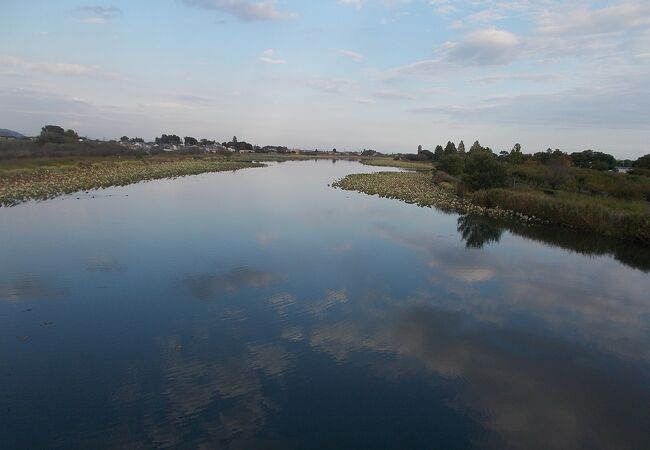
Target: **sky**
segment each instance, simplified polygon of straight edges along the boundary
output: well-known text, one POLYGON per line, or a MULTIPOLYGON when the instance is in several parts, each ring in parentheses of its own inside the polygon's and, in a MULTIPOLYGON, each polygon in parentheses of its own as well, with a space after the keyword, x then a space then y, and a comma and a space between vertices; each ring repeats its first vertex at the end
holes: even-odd
POLYGON ((518 141, 526 153, 558 148, 569 152, 590 149, 611 153, 620 158, 635 158, 650 152, 650 1, 462 0, 111 0, 105 3, 64 0, 0 0, 0 127, 35 136, 44 124, 57 124, 93 138, 143 137, 148 140, 163 133, 225 141, 234 136, 259 145, 284 145, 292 148, 354 150, 370 148, 384 152, 415 152, 418 145, 431 149, 450 140, 470 144, 477 140, 496 151, 509 150, 518 141))

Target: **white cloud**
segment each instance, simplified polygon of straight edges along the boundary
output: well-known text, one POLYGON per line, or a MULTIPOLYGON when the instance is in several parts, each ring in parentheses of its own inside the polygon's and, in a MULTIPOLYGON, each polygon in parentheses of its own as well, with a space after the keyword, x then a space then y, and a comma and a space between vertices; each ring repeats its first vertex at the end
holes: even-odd
POLYGON ((123 80, 125 77, 117 73, 107 72, 102 69, 100 65, 85 65, 73 63, 54 63, 32 62, 18 58, 9 56, 0 56, 0 66, 9 67, 26 71, 47 74, 66 76, 78 76, 89 77, 107 80, 123 80))
POLYGON ((325 78, 312 78, 314 79, 307 80, 305 84, 307 86, 329 94, 341 94, 351 89, 355 85, 348 80, 341 79, 325 78))
POLYGON ((628 2, 595 10, 586 8, 553 11, 540 14, 538 18, 538 31, 543 34, 555 35, 606 34, 624 32, 641 29, 646 30, 650 29, 650 2, 628 2))
POLYGON ((294 19, 298 16, 292 12, 282 11, 278 9, 276 0, 269 0, 254 2, 246 0, 182 0, 185 5, 204 9, 220 11, 231 15, 239 20, 248 21, 271 20, 289 20, 294 19))
POLYGON ((384 76, 384 81, 389 81, 389 82, 397 80, 407 76, 417 76, 432 77, 441 75, 445 72, 445 68, 449 65, 444 61, 440 59, 427 59, 410 64, 394 68, 387 71, 384 76))
POLYGON ((381 90, 374 93, 373 96, 376 98, 386 100, 406 100, 410 101, 418 99, 415 95, 403 92, 392 90, 381 90))
POLYGON ((429 114, 444 117, 453 121, 465 123, 492 123, 541 126, 546 127, 560 126, 566 128, 592 128, 650 130, 650 110, 647 106, 650 102, 650 96, 643 80, 638 80, 617 86, 611 84, 604 88, 575 88, 540 94, 520 94, 490 98, 471 106, 439 105, 413 109, 412 112, 429 114))
POLYGON ((121 9, 113 6, 83 6, 78 8, 76 10, 85 14, 91 14, 82 18, 82 22, 88 24, 100 24, 104 23, 109 20, 113 19, 121 15, 122 13, 121 9))
POLYGON ((340 54, 351 59, 356 62, 360 62, 364 57, 362 54, 351 50, 341 49, 339 49, 338 52, 340 54))
POLYGON ((505 19, 507 16, 497 10, 487 9, 473 14, 468 17, 469 22, 478 23, 492 22, 505 19))
POLYGON ((282 59, 277 56, 278 54, 277 50, 273 49, 266 49, 263 54, 257 57, 258 61, 265 63, 265 64, 276 65, 286 64, 287 62, 286 60, 282 59))
POLYGON ((361 9, 362 7, 362 0, 338 0, 338 3, 343 5, 350 6, 351 6, 357 9, 361 9))
POLYGON ((514 34, 507 31, 495 29, 485 29, 473 32, 467 35, 462 41, 451 48, 447 58, 451 61, 473 65, 500 65, 509 63, 518 57, 522 49, 521 40, 514 34))

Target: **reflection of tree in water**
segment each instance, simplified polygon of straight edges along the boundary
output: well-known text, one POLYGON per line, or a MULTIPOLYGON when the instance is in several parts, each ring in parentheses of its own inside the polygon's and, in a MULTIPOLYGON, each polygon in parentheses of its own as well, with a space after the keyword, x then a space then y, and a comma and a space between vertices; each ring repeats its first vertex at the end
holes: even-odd
POLYGON ((468 215, 458 217, 458 230, 466 244, 466 248, 481 248, 486 244, 499 241, 503 232, 502 228, 497 227, 490 223, 474 216, 468 215))
POLYGON ((466 215, 458 217, 458 225, 457 229, 466 243, 466 248, 481 248, 486 244, 499 241, 504 229, 516 235, 585 255, 594 256, 607 255, 630 267, 646 272, 650 272, 650 248, 646 245, 634 242, 624 241, 588 233, 584 233, 557 226, 528 224, 516 221, 504 221, 483 217, 466 215))

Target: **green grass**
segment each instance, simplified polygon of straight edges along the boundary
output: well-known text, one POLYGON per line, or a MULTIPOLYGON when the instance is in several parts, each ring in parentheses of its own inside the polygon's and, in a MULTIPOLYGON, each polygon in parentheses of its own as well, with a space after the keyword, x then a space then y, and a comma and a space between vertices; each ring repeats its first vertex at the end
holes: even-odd
MULTIPOLYGON (((561 191, 587 193, 594 195, 606 195, 627 200, 650 200, 650 178, 642 176, 572 167, 568 169, 568 179, 556 188, 561 191)), ((511 176, 522 182, 538 188, 550 188, 546 180, 549 168, 540 164, 522 164, 508 167, 508 171, 511 176)))
POLYGON ((475 204, 488 208, 498 207, 541 218, 551 223, 575 229, 623 239, 646 242, 650 242, 650 210, 645 202, 622 201, 604 197, 597 198, 578 194, 549 195, 539 191, 518 191, 503 189, 491 189, 472 194, 472 200, 475 204))
POLYGON ((76 164, 41 164, 32 169, 28 167, 5 169, 4 175, 0 180, 0 206, 11 206, 25 201, 46 199, 73 192, 130 184, 145 180, 171 178, 208 172, 229 171, 252 167, 259 167, 263 165, 249 162, 227 161, 214 158, 184 158, 163 159, 159 158, 118 160, 107 159, 95 161, 87 160, 75 160, 76 164))
POLYGON ((455 212, 499 218, 514 217, 524 220, 533 220, 509 211, 505 211, 499 208, 485 208, 474 204, 467 199, 458 197, 455 193, 455 186, 450 183, 443 183, 437 184, 433 182, 431 173, 422 171, 416 172, 382 172, 367 174, 353 174, 335 182, 333 186, 341 189, 357 191, 386 198, 398 199, 405 202, 427 207, 435 207, 444 211, 455 212))
POLYGON ((516 189, 493 189, 474 193, 462 198, 457 195, 453 177, 436 177, 443 182, 434 183, 432 175, 428 172, 382 172, 370 174, 358 174, 347 176, 333 185, 346 190, 353 190, 382 197, 397 199, 422 206, 432 206, 443 210, 497 218, 514 219, 519 221, 555 224, 574 229, 632 241, 650 243, 650 203, 643 201, 622 200, 609 196, 597 196, 560 191, 550 194, 527 187, 516 189))

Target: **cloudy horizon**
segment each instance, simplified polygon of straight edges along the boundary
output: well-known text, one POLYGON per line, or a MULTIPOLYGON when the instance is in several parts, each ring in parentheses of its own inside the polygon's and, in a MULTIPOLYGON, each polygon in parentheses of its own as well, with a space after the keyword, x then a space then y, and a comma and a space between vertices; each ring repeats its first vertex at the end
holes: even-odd
POLYGON ((295 0, 166 0, 131 2, 86 3, 73 1, 7 0, 3 3, 3 26, 0 33, 0 126, 34 136, 44 124, 57 124, 94 138, 118 138, 123 135, 152 138, 163 133, 224 141, 234 135, 249 142, 304 148, 355 150, 370 148, 385 152, 414 152, 418 145, 428 148, 450 141, 481 142, 497 151, 508 150, 518 141, 528 153, 556 147, 569 152, 591 149, 633 159, 648 153, 650 138, 650 2, 634 1, 484 0, 329 0, 308 3, 295 0))

